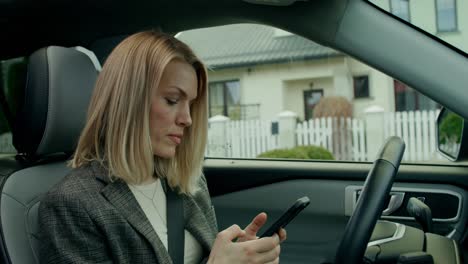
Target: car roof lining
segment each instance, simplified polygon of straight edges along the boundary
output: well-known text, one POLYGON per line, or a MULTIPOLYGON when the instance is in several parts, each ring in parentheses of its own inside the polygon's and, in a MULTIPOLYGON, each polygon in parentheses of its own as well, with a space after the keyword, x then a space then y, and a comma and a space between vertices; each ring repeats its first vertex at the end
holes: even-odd
MULTIPOLYGON (((320 44, 337 49, 404 82, 424 94, 468 119, 468 109, 465 104, 468 100, 467 86, 468 80, 468 60, 443 44, 428 40, 428 36, 408 26, 389 16, 383 16, 380 10, 363 0, 317 0, 305 2, 298 2, 290 6, 278 7, 248 4, 240 0, 224 0, 212 1, 202 0, 194 2, 144 0, 135 5, 131 2, 107 3, 82 3, 74 8, 78 10, 85 9, 89 12, 81 12, 80 16, 71 15, 68 6, 63 12, 51 13, 52 6, 41 8, 51 15, 44 21, 38 21, 34 28, 30 28, 37 14, 27 19, 29 24, 20 22, 21 17, 7 16, 1 21, 9 34, 20 39, 24 37, 23 45, 8 41, 6 49, 0 49, 0 58, 13 55, 23 55, 45 45, 82 46, 88 47, 104 38, 128 34, 148 28, 158 28, 165 32, 174 33, 190 29, 238 23, 258 23, 277 27, 308 38, 320 44), (412 61, 408 60, 408 51, 418 59, 412 61), (439 91, 444 91, 444 98, 439 98, 439 91), (426 71, 429 71, 434 78, 429 78, 426 71), (413 63, 418 63, 421 67, 414 67, 413 63), (61 19, 62 23, 56 23, 57 19, 61 19)), ((64 8, 63 4, 58 5, 59 0, 51 0, 48 4, 64 8)), ((22 0, 13 0, 16 4, 22 0)), ((2 3, 0 9, 7 4, 2 3)))
POLYGON ((54 0, 38 3, 31 2, 21 5, 22 0, 14 0, 0 3, 0 22, 4 30, 2 34, 13 41, 6 42, 0 52, 1 59, 28 55, 41 47, 48 45, 77 46, 88 46, 93 42, 99 39, 120 35, 131 34, 137 31, 152 28, 159 28, 165 32, 176 33, 180 31, 197 28, 239 23, 258 23, 278 27, 301 35, 305 33, 313 33, 314 41, 325 44, 330 43, 333 39, 348 0, 339 0, 298 2, 291 6, 279 7, 249 4, 240 0, 198 1, 184 1, 148 0, 140 1, 137 6, 132 2, 123 1, 103 4, 82 2, 73 3, 73 10, 64 1, 54 0), (309 22, 299 27, 291 27, 294 23, 305 19, 309 22), (15 11, 15 4, 19 5, 15 11))

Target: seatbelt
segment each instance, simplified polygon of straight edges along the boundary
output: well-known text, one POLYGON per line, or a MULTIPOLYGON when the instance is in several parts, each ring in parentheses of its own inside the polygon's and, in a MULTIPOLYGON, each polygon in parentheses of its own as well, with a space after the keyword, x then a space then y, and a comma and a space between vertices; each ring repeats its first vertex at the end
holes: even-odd
POLYGON ((168 239, 168 248, 169 254, 172 260, 173 264, 184 264, 184 249, 185 243, 184 224, 183 205, 182 198, 173 191, 171 187, 167 183, 167 197, 166 201, 167 211, 167 217, 168 239))

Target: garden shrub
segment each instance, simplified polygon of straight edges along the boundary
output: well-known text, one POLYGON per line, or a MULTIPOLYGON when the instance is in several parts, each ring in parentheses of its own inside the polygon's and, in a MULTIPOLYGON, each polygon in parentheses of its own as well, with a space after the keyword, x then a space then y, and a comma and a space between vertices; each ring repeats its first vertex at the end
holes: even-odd
POLYGON ((274 158, 297 159, 313 159, 330 160, 334 160, 333 154, 326 149, 322 147, 309 145, 310 146, 298 146, 293 148, 287 149, 277 149, 269 151, 262 153, 257 156, 259 158, 274 158))

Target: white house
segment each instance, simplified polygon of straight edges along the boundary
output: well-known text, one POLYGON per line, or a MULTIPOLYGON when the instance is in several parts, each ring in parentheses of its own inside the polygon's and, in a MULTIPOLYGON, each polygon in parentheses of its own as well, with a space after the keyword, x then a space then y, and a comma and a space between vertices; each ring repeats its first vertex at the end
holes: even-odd
MULTIPOLYGON (((221 114, 234 119, 254 119, 271 120, 276 119, 278 113, 285 110, 295 111, 302 120, 311 118, 314 107, 322 97, 333 96, 344 96, 352 103, 354 117, 362 117, 366 108, 372 105, 377 105, 389 112, 411 110, 431 110, 437 108, 436 103, 394 79, 342 53, 281 30, 261 25, 249 24, 232 25, 181 32, 178 37, 190 45, 209 67, 210 91, 210 116, 221 114)), ((468 18, 455 15, 458 9, 468 8, 468 0, 436 0, 426 1, 390 0, 376 0, 372 2, 386 10, 390 10, 397 16, 411 22, 457 47, 466 49, 468 45, 468 34, 462 34, 463 30, 468 30, 468 18)))

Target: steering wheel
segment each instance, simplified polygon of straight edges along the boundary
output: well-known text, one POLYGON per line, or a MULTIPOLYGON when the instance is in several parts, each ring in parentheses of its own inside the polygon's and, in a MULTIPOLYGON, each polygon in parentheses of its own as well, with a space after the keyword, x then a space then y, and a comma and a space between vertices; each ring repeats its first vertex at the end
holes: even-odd
POLYGON ((398 170, 405 148, 405 144, 401 138, 397 137, 390 137, 385 143, 373 164, 372 168, 367 177, 360 195, 355 209, 347 225, 342 239, 335 256, 335 264, 361 264, 369 241, 374 228, 383 210, 392 186, 394 178, 398 170))

